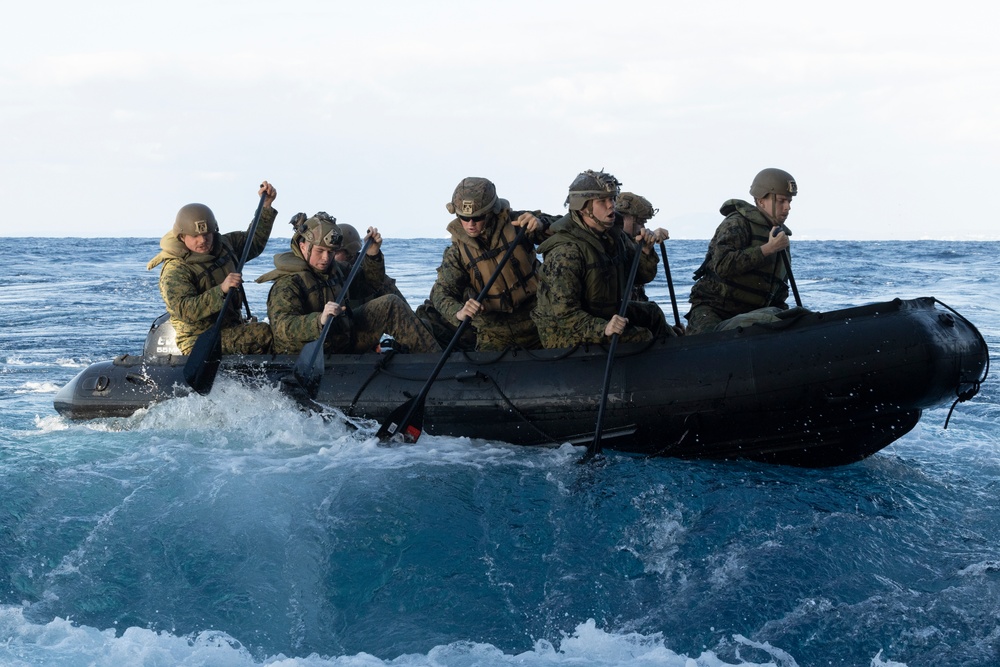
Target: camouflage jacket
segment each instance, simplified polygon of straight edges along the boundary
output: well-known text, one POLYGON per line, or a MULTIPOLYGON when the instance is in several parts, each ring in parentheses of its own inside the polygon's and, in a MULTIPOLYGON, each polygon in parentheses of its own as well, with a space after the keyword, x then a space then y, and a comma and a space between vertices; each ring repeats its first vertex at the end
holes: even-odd
POLYGON ((773 225, 755 205, 739 199, 730 199, 723 204, 720 211, 726 217, 718 227, 711 241, 704 261, 694 276, 696 281, 692 288, 690 299, 692 306, 708 305, 727 318, 764 307, 772 306, 786 309, 788 292, 787 275, 779 253, 766 258, 760 249, 767 241, 773 225))
MULTIPOLYGON (((638 279, 635 284, 634 283, 630 300, 637 302, 649 302, 649 298, 646 294, 644 285, 638 284, 638 279)), ((620 227, 624 231, 623 225, 616 223, 616 227, 620 227)))
POLYGON ((359 283, 353 284, 349 292, 348 305, 352 309, 364 304, 376 298, 390 294, 398 296, 405 301, 405 298, 396 286, 396 281, 387 275, 379 286, 371 286, 366 280, 359 283))
MULTIPOLYGON (((148 271, 163 263, 159 281, 159 288, 177 335, 177 345, 181 350, 189 351, 199 335, 213 326, 226 298, 220 285, 229 273, 235 270, 247 238, 246 232, 217 233, 211 253, 206 254, 190 252, 174 232, 168 232, 160 241, 161 251, 147 265, 148 271)), ((248 253, 248 261, 260 255, 267 243, 277 212, 272 207, 264 207, 248 253)), ((223 326, 232 326, 241 322, 242 294, 237 294, 230 298, 228 311, 223 320, 223 326)))
MULTIPOLYGON (((281 354, 297 354, 305 344, 318 338, 321 331, 320 316, 326 303, 337 299, 341 291, 341 286, 351 269, 350 263, 333 262, 327 272, 321 273, 312 268, 303 257, 293 238, 292 250, 274 256, 275 269, 259 277, 257 283, 273 281, 267 300, 268 316, 273 332, 275 352, 281 354)), ((348 312, 334 320, 324 344, 324 350, 328 353, 350 350, 353 346, 354 335, 349 303, 355 290, 371 290, 371 285, 381 285, 385 279, 384 258, 381 252, 376 256, 365 255, 359 271, 348 290, 348 312)))
MULTIPOLYGON (((453 242, 444 252, 430 296, 434 308, 453 326, 459 325, 456 315, 464 306, 467 299, 478 296, 519 230, 508 222, 526 212, 504 209, 495 220, 484 229, 484 233, 476 239, 470 238, 457 218, 447 226, 453 242)), ((483 312, 471 322, 473 328, 481 329, 500 325, 506 316, 524 305, 532 307, 538 283, 537 276, 538 261, 534 246, 548 237, 548 228, 557 217, 532 211, 542 224, 535 232, 527 236, 527 240, 516 248, 483 303, 483 312)))
MULTIPOLYGON (((571 212, 552 226, 553 236, 540 245, 538 249, 545 256, 540 271, 541 283, 538 294, 538 303, 532 314, 545 348, 572 346, 579 343, 599 343, 608 340, 603 331, 611 317, 619 311, 628 272, 635 252, 641 252, 620 228, 614 227, 605 234, 599 235, 587 228, 576 212, 571 212)), ((644 285, 656 276, 658 259, 654 253, 642 254, 635 282, 644 285)))

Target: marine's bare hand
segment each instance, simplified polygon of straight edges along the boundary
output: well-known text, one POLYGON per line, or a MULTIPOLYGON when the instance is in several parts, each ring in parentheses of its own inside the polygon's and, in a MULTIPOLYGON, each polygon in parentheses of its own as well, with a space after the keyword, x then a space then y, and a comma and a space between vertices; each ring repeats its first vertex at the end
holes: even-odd
POLYGON ((470 298, 456 314, 456 319, 463 321, 468 318, 473 318, 482 310, 482 306, 477 300, 470 298))
POLYGON ((223 294, 227 294, 230 289, 237 288, 242 284, 242 277, 240 273, 229 273, 220 285, 223 294))
POLYGON ((320 317, 320 324, 324 326, 331 317, 336 317, 345 312, 345 307, 332 301, 326 303, 320 317))
POLYGON ((262 182, 258 191, 258 196, 265 196, 264 203, 265 207, 270 207, 277 197, 276 189, 266 180, 262 182))
POLYGON ((369 227, 365 238, 371 237, 372 243, 369 247, 366 252, 367 255, 374 257, 378 256, 383 239, 376 227, 369 227))
POLYGON ((540 227, 541 223, 536 216, 529 212, 524 212, 515 220, 511 221, 512 226, 523 227, 528 234, 533 234, 540 227))
POLYGON ((628 323, 628 319, 616 314, 614 314, 605 327, 604 334, 609 337, 615 334, 622 334, 625 328, 628 323))
POLYGON ((781 227, 773 227, 767 243, 761 246, 761 250, 765 257, 769 256, 788 248, 790 244, 790 240, 781 227))

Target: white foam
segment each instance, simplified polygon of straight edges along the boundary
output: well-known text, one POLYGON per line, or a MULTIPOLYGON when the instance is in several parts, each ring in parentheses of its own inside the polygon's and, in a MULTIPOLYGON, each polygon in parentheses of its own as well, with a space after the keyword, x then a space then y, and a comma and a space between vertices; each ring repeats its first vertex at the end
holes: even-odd
POLYGON ((36 415, 34 419, 35 425, 39 433, 49 433, 68 430, 69 426, 65 419, 58 415, 49 415, 42 417, 36 415))
MULTIPOLYGON (((21 354, 12 354, 5 359, 5 364, 12 367, 29 368, 47 368, 51 367, 52 363, 51 361, 32 361, 26 360, 21 354)), ((66 359, 62 358, 55 362, 61 366, 65 365, 66 359)))
POLYGON ((18 394, 54 394, 59 390, 60 386, 53 382, 41 382, 29 381, 23 384, 21 388, 15 389, 13 393, 18 394))
MULTIPOLYGON (((135 627, 128 628, 119 635, 113 629, 99 630, 58 618, 41 625, 25 620, 22 607, 0 607, 0 634, 8 639, 0 647, 0 663, 7 665, 94 665, 98 667, 127 667, 155 664, 178 666, 211 665, 219 667, 246 667, 260 665, 271 667, 413 667, 420 666, 451 667, 481 666, 582 667, 613 665, 621 667, 797 667, 795 660, 788 652, 764 642, 755 642, 738 635, 733 636, 734 643, 761 651, 767 662, 726 662, 709 650, 695 657, 681 655, 668 648, 662 633, 612 633, 598 628, 592 619, 578 625, 572 634, 563 636, 557 644, 543 640, 536 641, 531 650, 516 654, 505 652, 492 644, 462 641, 434 647, 425 654, 407 654, 384 660, 363 652, 348 656, 319 656, 291 657, 279 654, 258 660, 234 638, 222 631, 205 631, 184 636, 135 627)), ((871 661, 872 667, 906 667, 901 663, 882 661, 880 651, 871 661)))
POLYGON ((90 365, 93 361, 59 357, 57 357, 54 363, 60 367, 69 368, 84 368, 90 365))
POLYGON ((989 573, 995 573, 1000 571, 1000 561, 992 560, 986 560, 968 566, 960 570, 957 574, 964 576, 982 576, 989 573))

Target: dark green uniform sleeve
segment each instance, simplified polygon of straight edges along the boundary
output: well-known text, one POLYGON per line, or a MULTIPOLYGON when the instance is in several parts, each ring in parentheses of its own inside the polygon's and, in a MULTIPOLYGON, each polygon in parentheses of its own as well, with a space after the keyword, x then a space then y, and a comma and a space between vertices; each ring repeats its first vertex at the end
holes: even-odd
MULTIPOLYGON (((365 283, 370 287, 373 293, 377 288, 383 284, 386 278, 384 256, 380 250, 376 256, 366 255, 362 261, 361 270, 360 272, 365 283)), ((346 271, 350 272, 350 266, 346 271)))
MULTIPOLYGON (((655 252, 651 252, 642 254, 636 276, 635 285, 643 285, 654 280, 657 274, 658 258, 655 252)), ((629 254, 628 261, 630 262, 634 260, 634 252, 641 252, 640 246, 636 244, 632 244, 632 253, 629 254)), ((631 262, 627 266, 631 267, 631 262)))
MULTIPOLYGON (((262 210, 260 219, 255 232, 249 252, 247 256, 248 261, 258 257, 263 251, 268 242, 277 213, 276 209, 266 206, 262 210)), ((242 254, 247 235, 245 231, 239 231, 226 234, 237 254, 233 261, 237 261, 242 254)))
POLYGON ((441 264, 437 271, 437 277, 430 294, 430 299, 435 309, 440 313, 443 318, 453 326, 459 325, 456 315, 464 306, 471 281, 468 270, 462 265, 460 252, 457 246, 452 244, 444 251, 441 264))
POLYGON ((713 265, 712 270, 721 277, 730 278, 744 274, 763 265, 766 259, 759 247, 752 247, 752 239, 750 235, 749 225, 741 218, 737 216, 732 216, 721 223, 714 236, 712 244, 714 248, 711 253, 713 265))
MULTIPOLYGON (((365 255, 361 262, 360 270, 355 276, 348 290, 347 299, 345 303, 350 309, 355 309, 380 295, 379 291, 388 279, 385 274, 384 255, 380 252, 374 256, 365 255)), ((340 280, 345 280, 354 266, 345 262, 337 262, 340 280)))

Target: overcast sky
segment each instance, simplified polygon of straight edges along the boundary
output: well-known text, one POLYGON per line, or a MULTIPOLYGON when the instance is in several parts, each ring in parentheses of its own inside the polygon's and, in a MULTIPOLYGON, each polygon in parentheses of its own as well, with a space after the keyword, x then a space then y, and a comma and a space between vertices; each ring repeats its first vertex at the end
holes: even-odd
POLYGON ((386 237, 444 237, 451 191, 464 176, 489 177, 514 208, 561 213, 568 185, 580 170, 604 168, 660 209, 651 226, 668 228, 674 238, 709 238, 720 219, 718 208, 726 198, 745 198, 755 172, 772 165, 792 172, 801 188, 788 221, 797 239, 1000 239, 1000 225, 983 208, 1000 180, 1000 10, 995 2, 831 2, 818 9, 808 2, 530 1, 347 2, 310 0, 142 3, 132 0, 91 3, 36 1, 6 8, 0 51, 0 140, 5 207, 0 234, 10 236, 162 236, 180 207, 195 200, 212 206, 224 231, 246 228, 257 203, 256 186, 265 178, 278 187, 276 236, 290 236, 286 223, 295 212, 323 210, 361 229, 375 224, 386 237))

